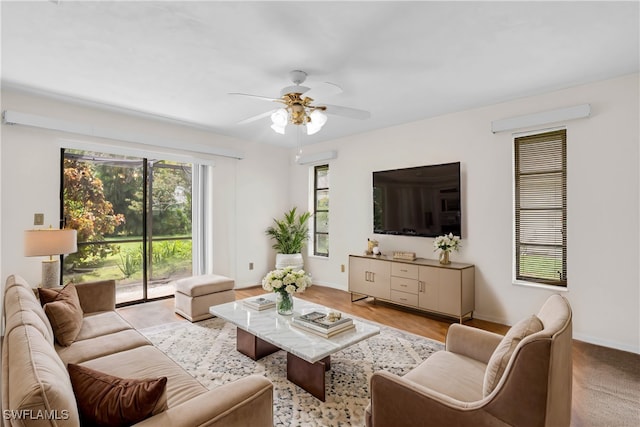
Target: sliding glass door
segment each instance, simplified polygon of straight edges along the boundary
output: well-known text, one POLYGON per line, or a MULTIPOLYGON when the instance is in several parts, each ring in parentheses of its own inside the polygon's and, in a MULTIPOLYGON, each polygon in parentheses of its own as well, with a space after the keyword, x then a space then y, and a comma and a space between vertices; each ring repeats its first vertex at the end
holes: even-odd
POLYGON ((63 281, 76 283, 109 279, 116 279, 117 304, 125 304, 174 295, 171 280, 192 275, 192 212, 192 165, 161 160, 131 157, 75 150, 63 150, 62 181, 62 216, 65 226, 78 230, 78 252, 65 256, 63 264, 63 281))

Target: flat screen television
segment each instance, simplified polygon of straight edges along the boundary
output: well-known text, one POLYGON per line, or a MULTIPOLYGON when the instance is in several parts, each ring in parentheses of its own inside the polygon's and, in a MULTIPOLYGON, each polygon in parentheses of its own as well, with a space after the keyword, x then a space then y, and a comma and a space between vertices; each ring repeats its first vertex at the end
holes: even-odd
POLYGON ((461 236, 461 201, 460 162, 373 172, 373 232, 377 234, 385 234, 433 237, 450 233, 461 236))

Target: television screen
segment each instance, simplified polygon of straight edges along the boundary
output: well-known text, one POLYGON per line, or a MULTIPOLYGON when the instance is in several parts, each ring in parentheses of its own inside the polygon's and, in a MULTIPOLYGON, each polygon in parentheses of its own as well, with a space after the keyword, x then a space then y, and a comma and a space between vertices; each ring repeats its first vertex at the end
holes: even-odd
POLYGON ((461 209, 460 162, 373 172, 373 199, 374 233, 431 237, 450 233, 461 236, 461 209))

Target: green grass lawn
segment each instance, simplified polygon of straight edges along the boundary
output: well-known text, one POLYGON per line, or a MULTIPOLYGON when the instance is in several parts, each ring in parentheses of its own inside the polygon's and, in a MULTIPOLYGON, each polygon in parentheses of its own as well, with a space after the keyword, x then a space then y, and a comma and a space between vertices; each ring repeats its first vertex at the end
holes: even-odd
MULTIPOLYGON (((138 283, 142 281, 142 242, 126 242, 117 244, 118 250, 99 260, 90 265, 74 267, 71 271, 67 267, 64 273, 64 283, 71 281, 76 283, 112 279, 118 280, 118 284, 138 283)), ((186 273, 190 274, 192 269, 191 240, 178 240, 176 241, 156 241, 153 245, 153 253, 151 265, 152 273, 151 280, 168 280, 172 277, 178 275, 182 276, 186 273)))
POLYGON ((542 255, 532 255, 522 254, 520 258, 520 274, 526 276, 534 278, 552 280, 558 280, 559 278, 558 272, 563 270, 562 260, 555 258, 542 255))

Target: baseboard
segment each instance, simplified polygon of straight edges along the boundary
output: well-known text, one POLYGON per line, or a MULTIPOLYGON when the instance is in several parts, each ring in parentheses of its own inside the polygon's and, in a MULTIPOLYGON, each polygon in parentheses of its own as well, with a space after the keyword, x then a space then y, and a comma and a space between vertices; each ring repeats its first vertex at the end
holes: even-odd
POLYGON ((262 285, 260 283, 256 283, 240 284, 236 283, 234 287, 234 289, 243 289, 257 287, 262 285))
POLYGON ((595 337, 583 334, 579 334, 573 333, 573 339, 596 345, 632 353, 640 354, 640 347, 636 347, 626 344, 614 341, 605 340, 595 337))
POLYGON ((507 319, 490 316, 479 313, 474 311, 473 316, 474 319, 477 319, 494 323, 498 323, 498 324, 510 326, 508 321, 507 320, 507 319))
MULTIPOLYGON (((608 340, 584 334, 574 333, 573 334, 573 339, 596 345, 632 353, 640 354, 640 347, 634 347, 627 344, 608 340)), ((474 312, 474 318, 477 319, 510 326, 507 320, 492 316, 488 316, 474 312)))
POLYGON ((313 284, 314 285, 330 288, 348 292, 349 291, 343 288, 343 287, 338 285, 334 283, 318 281, 316 281, 314 279, 313 284))

